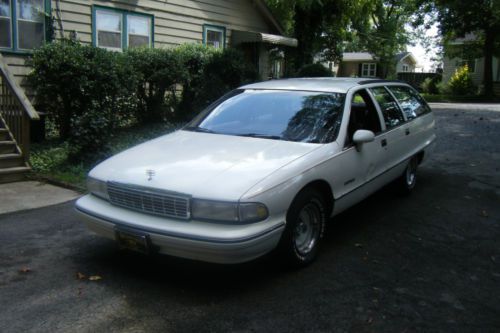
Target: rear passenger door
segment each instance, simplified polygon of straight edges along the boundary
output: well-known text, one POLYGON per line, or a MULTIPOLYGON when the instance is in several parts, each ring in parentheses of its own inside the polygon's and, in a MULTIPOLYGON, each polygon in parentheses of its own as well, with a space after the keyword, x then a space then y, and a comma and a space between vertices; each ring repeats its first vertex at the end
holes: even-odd
POLYGON ((395 97, 402 109, 407 121, 404 126, 405 133, 407 137, 406 142, 406 159, 417 153, 421 148, 422 143, 429 139, 433 121, 433 117, 421 117, 431 113, 431 109, 419 94, 413 88, 406 86, 388 86, 387 87, 395 97))
POLYGON ((407 149, 405 137, 409 134, 405 125, 405 118, 396 100, 386 87, 376 87, 372 88, 369 88, 383 116, 385 127, 384 140, 382 143, 384 150, 384 161, 380 162, 383 164, 383 172, 393 167, 394 167, 402 161, 407 149))

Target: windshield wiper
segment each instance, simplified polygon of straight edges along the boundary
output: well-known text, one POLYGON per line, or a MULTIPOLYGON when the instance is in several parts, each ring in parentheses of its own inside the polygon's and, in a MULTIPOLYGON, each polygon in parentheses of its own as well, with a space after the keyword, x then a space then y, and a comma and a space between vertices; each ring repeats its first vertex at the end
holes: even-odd
POLYGON ((214 131, 209 129, 198 127, 186 127, 185 130, 196 132, 209 133, 215 134, 218 133, 214 131))
POLYGON ((260 138, 278 140, 282 140, 281 136, 271 135, 262 134, 254 133, 245 133, 243 134, 235 134, 238 136, 249 137, 260 138))

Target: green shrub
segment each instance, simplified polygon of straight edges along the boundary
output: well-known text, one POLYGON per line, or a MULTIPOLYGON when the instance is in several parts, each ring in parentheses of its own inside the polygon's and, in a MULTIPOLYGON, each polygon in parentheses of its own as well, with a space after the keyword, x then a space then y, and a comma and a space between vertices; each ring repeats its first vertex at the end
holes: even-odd
POLYGON ((173 116, 172 112, 177 103, 176 85, 181 84, 185 81, 188 73, 178 52, 171 49, 162 49, 141 48, 137 49, 131 49, 126 52, 129 63, 138 79, 137 86, 137 96, 139 100, 136 116, 141 123, 152 123, 165 120, 173 116))
POLYGON ((74 135, 72 126, 74 119, 97 109, 107 120, 108 130, 112 130, 122 119, 129 117, 136 104, 134 91, 135 83, 135 76, 132 70, 121 53, 117 53, 67 40, 62 40, 45 45, 34 52, 31 64, 33 69, 29 76, 29 80, 35 92, 37 109, 47 112, 48 117, 56 124, 61 138, 65 139, 74 135))
POLYGON ((475 87, 469 72, 468 66, 466 65, 456 69, 454 74, 451 78, 448 84, 450 91, 453 95, 472 95, 476 93, 476 87, 475 87))
POLYGON ((299 77, 332 77, 333 73, 327 68, 321 64, 319 63, 315 63, 317 64, 311 64, 305 65, 298 71, 296 76, 299 77))
POLYGON ((440 83, 441 79, 441 77, 436 75, 437 76, 435 76, 431 78, 429 77, 424 80, 421 85, 422 92, 429 94, 439 94, 438 84, 440 83))
POLYGON ((253 82, 258 79, 258 74, 253 66, 247 63, 243 55, 240 51, 231 48, 222 50, 218 50, 210 47, 191 45, 180 46, 178 51, 181 55, 182 60, 189 73, 187 80, 183 83, 183 95, 182 102, 178 109, 178 114, 181 119, 185 119, 200 111, 214 101, 229 91, 245 83, 253 82))

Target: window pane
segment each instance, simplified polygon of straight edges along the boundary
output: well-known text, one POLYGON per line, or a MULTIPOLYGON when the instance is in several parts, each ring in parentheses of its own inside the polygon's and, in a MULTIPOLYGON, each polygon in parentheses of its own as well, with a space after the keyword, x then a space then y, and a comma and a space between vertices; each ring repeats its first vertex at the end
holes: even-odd
POLYGON ((216 48, 220 48, 223 47, 223 34, 221 31, 207 30, 206 36, 207 34, 207 39, 206 44, 212 46, 216 48))
POLYGON ((420 115, 430 112, 429 108, 419 95, 413 90, 407 87, 390 87, 389 89, 391 90, 398 100, 408 120, 414 119, 420 115))
POLYGON ((122 16, 123 15, 114 13, 102 11, 97 11, 96 14, 96 20, 97 30, 101 30, 117 32, 121 32, 122 22, 121 24, 122 16))
POLYGON ((335 139, 340 126, 345 96, 344 94, 295 91, 250 91, 240 91, 237 95, 231 96, 212 109, 203 119, 194 121, 189 127, 208 129, 218 133, 223 133, 228 135, 251 136, 262 136, 276 138, 289 141, 319 143, 330 142, 335 139))
POLYGON ((44 0, 17 0, 17 15, 18 19, 33 21, 40 22, 44 22, 44 3, 43 5, 44 0))
POLYGON ((104 47, 117 48, 121 48, 121 33, 102 31, 98 31, 98 46, 104 47))
MULTIPOLYGON (((0 0, 0 16, 9 17, 10 17, 11 13, 10 8, 10 0, 0 0)), ((1 29, 0 31, 2 31, 1 29)))
POLYGON ((28 21, 18 21, 18 47, 21 49, 32 49, 41 46, 44 40, 44 24, 36 22, 28 21))
POLYGON ((2 18, 0 18, 0 47, 11 47, 11 24, 10 19, 2 18))
POLYGON ((402 114, 396 102, 385 88, 381 87, 379 88, 374 88, 370 89, 380 107, 385 120, 386 128, 389 129, 399 125, 403 123, 404 119, 402 114))
POLYGON ((135 16, 129 15, 128 17, 127 15, 128 25, 128 30, 129 34, 148 36, 150 35, 150 18, 145 17, 135 16))
POLYGON ((130 48, 139 47, 149 46, 149 37, 145 36, 143 36, 129 35, 129 46, 130 48))

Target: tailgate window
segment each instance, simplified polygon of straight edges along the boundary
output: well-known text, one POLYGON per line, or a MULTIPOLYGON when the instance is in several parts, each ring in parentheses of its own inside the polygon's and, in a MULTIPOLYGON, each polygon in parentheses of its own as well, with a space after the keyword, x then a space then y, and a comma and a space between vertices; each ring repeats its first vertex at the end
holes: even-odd
POLYGON ((416 91, 409 87, 399 86, 391 86, 387 88, 393 93, 393 94, 399 102, 408 120, 411 120, 421 115, 431 112, 430 108, 420 95, 416 91))

